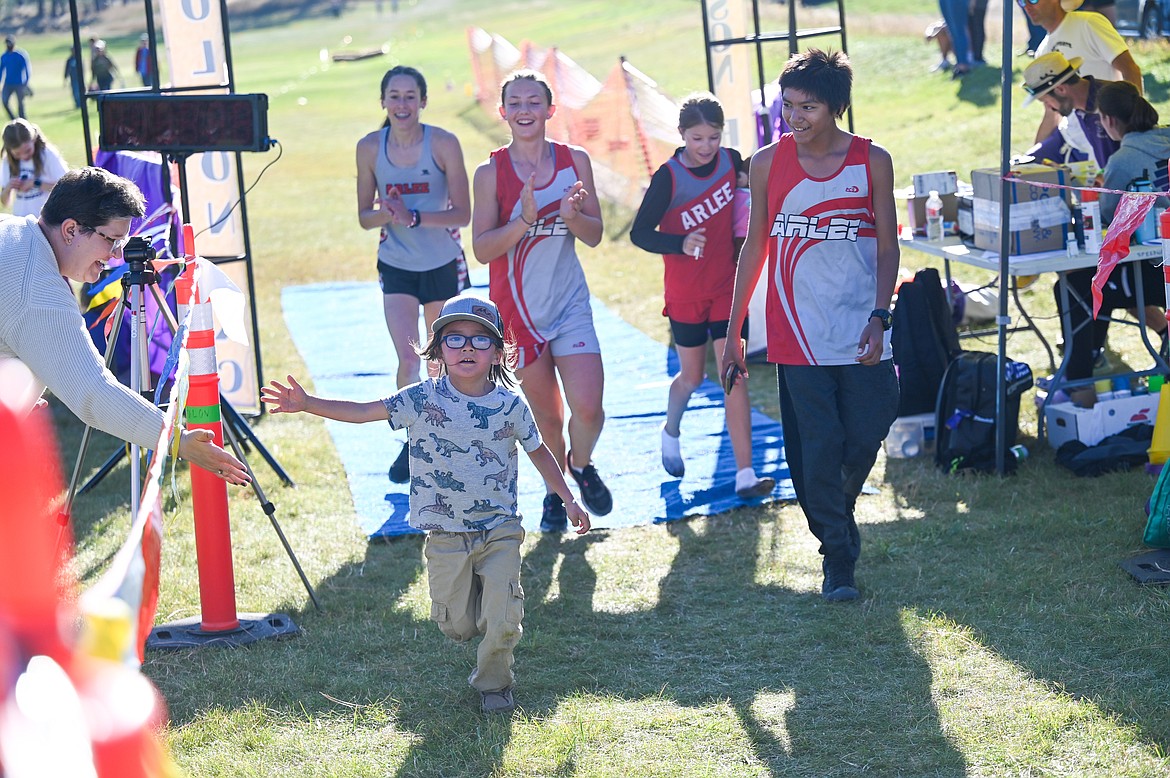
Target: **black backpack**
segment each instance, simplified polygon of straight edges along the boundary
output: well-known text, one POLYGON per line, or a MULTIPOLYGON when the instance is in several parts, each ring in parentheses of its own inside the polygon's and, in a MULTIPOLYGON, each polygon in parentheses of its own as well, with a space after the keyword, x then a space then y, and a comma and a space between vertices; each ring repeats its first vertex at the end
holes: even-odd
MULTIPOLYGON (((935 462, 940 468, 951 473, 966 470, 991 473, 995 471, 995 430, 997 354, 981 352, 963 352, 952 361, 945 372, 937 397, 935 462)), ((1016 441, 1021 394, 1033 386, 1032 369, 1026 364, 1008 360, 1005 369, 1007 381, 1007 405, 1005 419, 1007 426, 1007 446, 1012 447, 1016 441)), ((1016 464, 1015 456, 1005 456, 1005 472, 1014 472, 1016 464)))
POLYGON ((900 392, 898 417, 934 412, 942 379, 952 359, 960 353, 959 339, 938 271, 932 268, 918 270, 913 280, 901 283, 892 315, 891 347, 893 359, 898 371, 900 392))

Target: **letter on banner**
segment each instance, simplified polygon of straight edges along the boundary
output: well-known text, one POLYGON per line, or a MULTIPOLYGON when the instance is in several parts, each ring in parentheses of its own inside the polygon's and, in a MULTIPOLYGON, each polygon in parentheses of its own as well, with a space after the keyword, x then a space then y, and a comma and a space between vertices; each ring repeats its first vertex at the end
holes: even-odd
MULTIPOLYGON (((754 46, 744 43, 730 45, 712 46, 708 53, 710 59, 714 94, 722 104, 726 116, 722 144, 738 149, 745 158, 755 151, 758 145, 757 120, 751 97, 756 77, 754 46)), ((749 33, 750 0, 710 0, 706 5, 706 22, 709 39, 715 41, 743 37, 749 33)))
POLYGON ((198 237, 196 247, 199 255, 211 257, 239 257, 245 255, 245 242, 240 208, 232 209, 239 197, 236 157, 235 152, 207 152, 190 156, 186 163, 189 203, 192 211, 188 219, 198 237))
MULTIPOLYGON (((259 403, 259 388, 252 344, 242 345, 223 336, 216 318, 216 336, 215 348, 221 393, 239 413, 257 416, 261 411, 259 403)), ((216 261, 217 268, 225 273, 243 293, 246 299, 251 299, 253 291, 248 284, 246 260, 216 261)), ((244 304, 243 309, 248 336, 252 337, 254 331, 250 307, 244 304)), ((202 236, 196 239, 197 246, 204 246, 205 242, 202 236)))
MULTIPOLYGON (((191 213, 183 215, 197 233, 196 250, 200 256, 221 259, 218 263, 250 300, 253 292, 248 286, 243 223, 240 208, 232 208, 241 197, 235 152, 207 152, 188 156, 184 170, 191 213), (241 258, 226 263, 222 258, 241 258)), ((227 93, 229 87, 225 22, 221 12, 222 0, 157 0, 166 44, 165 49, 173 87, 204 87, 203 94, 227 93)), ((220 337, 216 345, 222 394, 240 413, 259 414, 257 359, 258 343, 247 348, 220 337)))
POLYGON ((173 86, 189 87, 196 86, 216 87, 228 84, 223 22, 220 9, 220 0, 158 0, 166 44, 165 48, 173 86))

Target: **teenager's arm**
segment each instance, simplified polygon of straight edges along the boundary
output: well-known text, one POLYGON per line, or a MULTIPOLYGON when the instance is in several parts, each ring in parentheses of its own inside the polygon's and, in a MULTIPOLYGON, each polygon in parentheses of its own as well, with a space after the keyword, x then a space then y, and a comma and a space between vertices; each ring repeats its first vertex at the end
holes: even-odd
POLYGON ((387 410, 382 401, 360 402, 326 399, 308 394, 290 374, 287 378, 289 384, 285 385, 277 381, 272 381, 270 386, 261 388, 261 400, 270 406, 270 413, 287 413, 304 412, 319 416, 344 422, 359 423, 388 420, 387 410))
POLYGON ((472 250, 477 260, 485 264, 502 257, 521 240, 538 216, 532 192, 533 182, 531 176, 526 183, 521 197, 522 205, 520 215, 503 224, 499 224, 499 204, 497 198, 497 189, 495 161, 490 159, 480 165, 474 173, 473 182, 474 197, 471 223, 472 231, 472 250))
POLYGON ((741 339, 735 335, 741 332, 750 298, 764 266, 769 227, 767 186, 776 146, 772 144, 758 151, 752 156, 749 171, 751 202, 747 235, 738 260, 728 332, 721 361, 721 377, 732 362, 747 376, 747 369, 741 339))
POLYGON ((445 210, 432 212, 419 212, 419 226, 455 228, 468 226, 471 216, 471 205, 469 183, 461 147, 456 135, 438 128, 432 128, 432 151, 439 167, 445 174, 448 190, 449 207, 445 210))
POLYGON ((567 515, 573 526, 577 527, 577 534, 582 534, 590 530, 591 524, 589 516, 577 503, 565 480, 561 468, 545 444, 527 453, 531 461, 545 481, 553 486, 554 491, 560 496, 566 507, 567 515))
POLYGON ((357 191, 357 206, 359 225, 366 230, 383 227, 392 221, 392 213, 387 209, 382 207, 378 196, 375 172, 375 166, 382 135, 382 132, 372 132, 358 142, 356 149, 357 191))
POLYGON ((561 200, 560 215, 570 232, 578 239, 590 247, 597 247, 603 236, 603 223, 599 200, 597 196, 590 159, 586 151, 575 146, 572 150, 573 162, 580 179, 561 200))
POLYGON ((662 232, 659 227, 669 207, 673 191, 672 177, 668 168, 663 165, 653 176, 641 203, 630 231, 630 238, 634 245, 648 252, 659 254, 683 254, 683 244, 686 236, 662 232))
MULTIPOLYGON (((875 144, 871 144, 870 151, 871 192, 877 237, 876 270, 876 286, 873 309, 889 309, 897 277, 900 260, 900 251, 897 234, 897 219, 893 195, 894 181, 892 158, 887 150, 875 144)), ((868 319, 859 339, 859 362, 863 364, 877 364, 883 355, 884 345, 884 332, 880 318, 873 317, 868 319)))

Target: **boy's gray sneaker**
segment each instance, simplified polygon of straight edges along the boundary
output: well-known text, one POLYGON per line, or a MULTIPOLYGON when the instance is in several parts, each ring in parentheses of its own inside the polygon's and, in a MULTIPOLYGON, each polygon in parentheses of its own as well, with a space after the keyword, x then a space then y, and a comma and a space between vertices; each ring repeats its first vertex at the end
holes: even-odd
POLYGON ((482 704, 482 709, 485 713, 494 714, 504 714, 512 712, 515 708, 512 687, 508 687, 499 691, 487 692, 481 692, 482 704))
POLYGON ((859 598, 859 591, 856 587, 854 577, 854 562, 847 560, 833 560, 823 559, 822 566, 824 577, 822 588, 822 599, 831 602, 842 602, 855 600, 859 598))

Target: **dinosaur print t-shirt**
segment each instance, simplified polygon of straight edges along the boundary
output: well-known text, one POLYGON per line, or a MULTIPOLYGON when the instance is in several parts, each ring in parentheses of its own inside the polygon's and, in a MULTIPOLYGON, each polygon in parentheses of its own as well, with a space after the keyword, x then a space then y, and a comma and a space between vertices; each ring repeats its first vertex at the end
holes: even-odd
POLYGON ((407 429, 410 467, 409 526, 422 531, 471 532, 492 529, 507 520, 520 517, 517 506, 518 444, 530 453, 543 443, 527 403, 518 395, 500 386, 481 397, 468 397, 455 389, 446 376, 414 384, 383 400, 392 429, 407 429))

